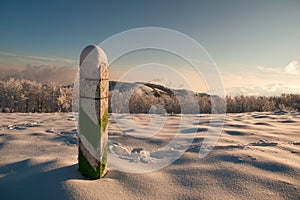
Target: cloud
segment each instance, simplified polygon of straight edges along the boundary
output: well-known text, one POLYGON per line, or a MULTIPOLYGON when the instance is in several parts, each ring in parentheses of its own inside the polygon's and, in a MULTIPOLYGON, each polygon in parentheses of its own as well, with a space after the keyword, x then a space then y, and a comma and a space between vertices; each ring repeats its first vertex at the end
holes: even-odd
POLYGON ((284 69, 286 73, 291 74, 295 74, 295 75, 299 74, 299 62, 297 61, 291 61, 284 69))
POLYGON ((250 85, 246 87, 237 87, 227 88, 226 91, 227 95, 235 96, 238 95, 246 95, 265 96, 276 96, 280 95, 284 93, 295 94, 300 94, 300 87, 297 85, 288 84, 284 83, 275 83, 271 84, 267 84, 259 85, 253 86, 255 85, 250 85))
POLYGON ((31 55, 21 55, 5 52, 0 52, 0 55, 10 57, 25 59, 26 60, 37 61, 52 62, 57 63, 72 64, 76 64, 77 61, 73 59, 62 58, 58 57, 46 57, 31 55))
POLYGON ((60 83, 64 85, 68 85, 74 83, 77 71, 77 68, 72 67, 68 66, 63 66, 43 65, 33 65, 29 64, 23 67, 13 68, 0 67, 0 80, 7 80, 11 77, 15 78, 16 79, 25 79, 33 81, 37 81, 43 83, 45 83, 53 81, 60 83))
POLYGON ((298 75, 299 73, 299 61, 293 60, 295 61, 291 61, 287 66, 283 67, 276 68, 260 66, 257 66, 257 69, 263 72, 282 73, 281 74, 283 73, 293 75, 298 75))
POLYGON ((261 66, 257 66, 257 70, 258 69, 261 71, 266 72, 281 73, 282 71, 282 69, 278 68, 273 68, 261 66))

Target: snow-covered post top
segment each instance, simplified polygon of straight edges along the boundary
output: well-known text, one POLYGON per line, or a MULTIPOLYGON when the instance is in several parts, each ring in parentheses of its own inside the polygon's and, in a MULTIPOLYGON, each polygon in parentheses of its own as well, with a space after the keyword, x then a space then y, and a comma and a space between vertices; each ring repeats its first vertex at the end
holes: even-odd
POLYGON ((79 163, 79 169, 83 175, 93 179, 101 178, 106 173, 107 153, 107 143, 108 133, 107 129, 108 119, 108 107, 109 73, 107 58, 103 50, 97 46, 93 45, 89 45, 81 51, 80 60, 80 69, 79 92, 79 157, 78 155, 79 163))

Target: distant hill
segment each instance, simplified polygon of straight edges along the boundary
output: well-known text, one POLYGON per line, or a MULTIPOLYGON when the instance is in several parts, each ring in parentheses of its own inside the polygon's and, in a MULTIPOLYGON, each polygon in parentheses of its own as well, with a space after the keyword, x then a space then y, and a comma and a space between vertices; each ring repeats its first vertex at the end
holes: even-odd
POLYGON ((122 82, 110 81, 109 87, 110 89, 110 112, 124 112, 139 113, 147 113, 151 112, 160 113, 164 112, 171 113, 197 113, 202 112, 207 113, 211 112, 211 101, 212 97, 218 103, 223 105, 225 104, 225 100, 217 96, 211 95, 204 93, 195 93, 191 91, 183 89, 178 90, 165 87, 165 86, 157 84, 149 83, 138 82, 134 83, 128 83, 122 82))

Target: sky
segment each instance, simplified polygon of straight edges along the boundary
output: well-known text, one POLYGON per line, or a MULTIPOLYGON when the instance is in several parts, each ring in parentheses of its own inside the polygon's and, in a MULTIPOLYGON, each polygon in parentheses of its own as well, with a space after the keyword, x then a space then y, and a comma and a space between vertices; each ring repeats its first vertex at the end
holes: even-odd
MULTIPOLYGON (((77 67, 80 51, 89 44, 98 44, 114 35, 127 30, 144 27, 161 27, 178 31, 192 38, 203 46, 218 67, 227 92, 236 93, 247 92, 251 94, 265 94, 269 95, 285 92, 300 92, 300 28, 299 24, 300 18, 300 1, 285 1, 275 0, 257 1, 231 0, 225 1, 217 0, 213 1, 189 0, 185 1, 169 0, 160 1, 156 0, 148 1, 144 0, 94 1, 63 1, 19 1, 11 0, 1 2, 0 15, 0 67, 8 67, 15 68, 36 65, 77 67)), ((121 65, 132 65, 130 58, 141 56, 138 52, 134 57, 127 56, 127 62, 119 62, 112 67, 111 76, 116 79, 128 69, 121 65)), ((203 81, 191 75, 187 75, 187 80, 194 86, 195 90, 203 90, 203 81)), ((153 80, 164 79, 165 73, 160 73, 160 64, 155 69, 153 75, 140 69, 140 73, 148 74, 153 80)), ((187 72, 188 66, 183 64, 175 68, 181 73, 187 72)), ((177 85, 169 82, 169 86, 179 87, 183 85, 177 76, 177 85)), ((131 80, 135 77, 141 80, 142 76, 134 75, 131 80)), ((175 77, 169 75, 171 79, 175 77)))

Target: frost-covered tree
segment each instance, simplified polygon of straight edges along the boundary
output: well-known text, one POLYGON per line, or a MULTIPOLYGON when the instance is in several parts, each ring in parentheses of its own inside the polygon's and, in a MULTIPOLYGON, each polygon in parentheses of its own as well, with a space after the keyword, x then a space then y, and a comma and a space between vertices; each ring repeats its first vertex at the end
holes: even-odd
POLYGON ((57 101, 60 113, 61 112, 70 112, 72 107, 72 88, 65 87, 61 87, 60 89, 59 87, 59 92, 58 94, 57 101))

